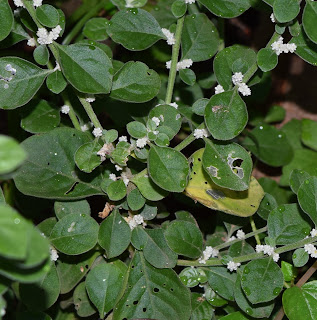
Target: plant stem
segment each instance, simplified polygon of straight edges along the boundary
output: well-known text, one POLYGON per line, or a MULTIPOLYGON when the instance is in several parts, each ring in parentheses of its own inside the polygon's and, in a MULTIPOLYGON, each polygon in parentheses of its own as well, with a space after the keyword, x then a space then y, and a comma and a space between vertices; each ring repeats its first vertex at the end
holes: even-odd
POLYGON ((43 27, 42 26, 38 21, 36 17, 36 12, 34 7, 32 3, 33 2, 22 0, 23 3, 26 9, 37 26, 39 28, 43 27))
POLYGON ((91 10, 86 13, 78 22, 74 27, 63 40, 62 44, 66 45, 70 44, 75 37, 80 31, 86 22, 91 18, 95 16, 99 13, 100 10, 102 10, 107 2, 107 0, 101 0, 97 5, 92 7, 91 10))
POLYGON ((85 98, 79 97, 78 97, 86 112, 93 124, 95 128, 98 128, 103 129, 103 128, 96 115, 90 103, 85 100, 85 98))
POLYGON ((182 31, 185 17, 184 16, 177 20, 177 25, 175 35, 176 43, 173 45, 172 54, 171 66, 169 74, 167 90, 165 102, 167 103, 165 104, 169 104, 172 102, 172 98, 175 81, 176 77, 179 52, 180 48, 182 31))
MULTIPOLYGON (((251 215, 250 220, 251 227, 253 231, 254 232, 258 231, 257 230, 253 217, 251 215)), ((261 245, 261 242, 259 237, 257 233, 255 233, 255 235, 254 236, 256 241, 258 245, 261 245)))
MULTIPOLYGON (((317 241, 317 236, 315 237, 311 238, 306 238, 304 239, 289 245, 286 245, 282 247, 275 249, 275 252, 280 254, 286 252, 302 247, 306 244, 312 243, 317 241)), ((178 260, 177 265, 182 266, 222 266, 223 264, 220 259, 218 259, 214 258, 207 261, 206 260, 206 264, 202 264, 197 261, 199 260, 178 260)), ((237 263, 241 263, 260 258, 264 256, 265 255, 261 252, 258 253, 254 253, 237 257, 233 258, 233 262, 237 263)))
POLYGON ((81 127, 76 115, 73 108, 68 96, 65 90, 62 94, 61 94, 64 101, 65 105, 69 106, 70 110, 68 114, 73 125, 75 129, 80 130, 81 130, 81 127))

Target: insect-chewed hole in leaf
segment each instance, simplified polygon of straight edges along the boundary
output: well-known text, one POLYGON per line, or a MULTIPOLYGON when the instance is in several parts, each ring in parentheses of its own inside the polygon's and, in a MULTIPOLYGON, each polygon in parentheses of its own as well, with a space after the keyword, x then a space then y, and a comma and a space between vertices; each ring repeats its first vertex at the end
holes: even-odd
POLYGON ((231 153, 230 152, 227 158, 227 162, 231 169, 233 173, 239 177, 241 179, 243 179, 244 175, 244 171, 242 167, 241 169, 242 162, 243 164, 243 159, 239 158, 233 158, 231 153))
POLYGON ((152 290, 156 293, 160 292, 159 291, 159 288, 156 288, 156 287, 152 290))
POLYGON ((198 161, 201 161, 201 158, 198 158, 198 161))
POLYGON ((218 168, 217 168, 213 166, 209 166, 208 168, 207 166, 207 169, 209 173, 212 177, 217 177, 218 175, 218 168))
POLYGON ((170 291, 173 292, 175 290, 172 288, 170 288, 170 291))
POLYGON ((65 192, 65 196, 66 195, 72 192, 75 188, 78 183, 79 182, 75 182, 69 190, 65 192))
POLYGON ((132 269, 136 266, 132 265, 131 268, 132 269))
POLYGON ((147 308, 143 308, 143 312, 146 312, 147 310, 147 308))
POLYGON ((132 302, 134 303, 132 304, 137 305, 138 304, 138 300, 136 300, 132 302))
POLYGON ((196 174, 195 170, 193 173, 196 174))
POLYGON ((205 191, 207 192, 206 193, 212 197, 212 198, 216 200, 225 198, 225 194, 220 190, 216 190, 209 189, 205 191))

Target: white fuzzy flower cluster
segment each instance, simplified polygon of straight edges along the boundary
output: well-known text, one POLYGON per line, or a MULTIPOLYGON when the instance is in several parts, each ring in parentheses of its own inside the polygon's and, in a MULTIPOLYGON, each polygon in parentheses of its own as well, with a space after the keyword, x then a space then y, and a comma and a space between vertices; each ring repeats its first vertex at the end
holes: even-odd
POLYGON ((238 239, 242 240, 245 239, 245 235, 244 231, 240 229, 241 230, 238 230, 236 234, 238 239))
POLYGON ((310 233, 311 237, 316 237, 317 235, 317 229, 312 229, 310 233))
POLYGON ((273 51, 275 51, 276 54, 279 55, 282 53, 293 53, 295 52, 297 48, 296 44, 292 43, 284 44, 283 41, 284 40, 283 37, 279 37, 279 39, 271 44, 271 47, 273 51))
POLYGON ((127 136, 123 136, 119 137, 118 141, 120 142, 124 141, 122 142, 127 142, 127 136))
POLYGON ((234 236, 230 236, 232 237, 228 238, 226 242, 228 242, 236 240, 236 237, 234 236))
POLYGON ((57 260, 59 257, 58 253, 56 249, 52 247, 50 247, 50 257, 51 261, 57 261, 57 260))
POLYGON ((122 171, 123 169, 121 166, 117 165, 115 165, 116 172, 117 171, 122 171))
POLYGON ((35 47, 36 45, 36 40, 34 38, 30 38, 29 40, 28 38, 27 45, 31 47, 35 47))
POLYGON ((203 253, 202 257, 199 258, 198 262, 202 264, 206 264, 206 261, 211 257, 217 257, 219 253, 219 251, 210 246, 207 246, 203 253))
POLYGON ((262 252, 265 254, 269 255, 267 256, 272 256, 274 261, 277 262, 278 262, 279 258, 279 254, 274 252, 275 248, 269 245, 256 245, 256 251, 257 253, 262 252))
POLYGON ((36 34, 38 37, 37 42, 42 45, 47 45, 53 43, 53 42, 55 39, 56 41, 59 36, 62 29, 60 25, 58 25, 49 32, 48 31, 46 28, 39 28, 36 34))
POLYGON ((173 102, 169 104, 171 106, 175 108, 176 109, 178 109, 178 104, 175 102, 173 102))
POLYGON ((191 4, 195 3, 195 0, 185 0, 186 5, 187 4, 191 4))
POLYGON ((96 137, 101 137, 102 135, 102 130, 99 126, 98 128, 94 128, 93 132, 92 132, 95 137, 98 138, 96 137))
POLYGON ((215 88, 215 94, 223 93, 224 91, 224 87, 223 89, 222 85, 218 84, 215 88))
POLYGON ((34 7, 38 7, 42 5, 43 0, 33 0, 33 5, 34 7))
POLYGON ((111 173, 110 175, 109 173, 109 179, 115 181, 116 181, 117 178, 115 174, 111 173))
POLYGON ((304 250, 313 258, 317 258, 317 248, 312 244, 307 244, 304 246, 304 250))
POLYGON ((68 114, 70 111, 70 107, 67 105, 65 105, 61 107, 61 112, 64 114, 68 114))
MULTIPOLYGON (((177 65, 176 70, 178 71, 184 69, 189 68, 191 67, 193 63, 192 59, 185 59, 183 60, 178 62, 177 65)), ((169 69, 171 68, 171 61, 167 61, 169 62, 166 62, 166 68, 169 69)))
POLYGON ((52 70, 55 71, 61 71, 61 70, 60 66, 58 62, 56 62, 56 65, 54 69, 52 70))
POLYGON ((86 101, 87 102, 92 103, 96 100, 94 96, 92 95, 90 96, 85 99, 86 101))
POLYGON ((148 138, 146 137, 138 139, 136 141, 136 146, 139 148, 144 148, 146 145, 148 141, 148 138))
POLYGON ((233 84, 238 86, 238 90, 243 96, 247 96, 251 95, 251 91, 249 87, 248 87, 246 83, 242 82, 243 80, 243 76, 241 72, 237 72, 233 74, 232 79, 233 84))
POLYGON ((195 129, 194 132, 194 137, 197 139, 201 138, 208 137, 209 134, 207 130, 205 129, 195 129))
POLYGON ((132 8, 135 6, 133 4, 134 0, 126 0, 126 4, 125 7, 128 8, 132 8))
POLYGON ((276 22, 276 20, 274 15, 273 12, 270 16, 271 21, 274 23, 276 22))
POLYGON ((134 215, 132 219, 132 217, 129 217, 125 218, 126 221, 129 225, 131 229, 132 230, 139 225, 141 225, 142 224, 144 228, 146 225, 146 223, 145 223, 142 215, 138 214, 139 215, 134 215))
POLYGON ((13 0, 15 6, 18 7, 25 7, 22 0, 13 0))
POLYGON ((88 125, 86 124, 85 124, 81 126, 81 131, 84 132, 88 131, 89 129, 88 125))
POLYGON ((227 268, 230 272, 237 271, 238 267, 241 266, 241 263, 236 263, 232 261, 229 261, 227 265, 227 268))
POLYGON ((168 29, 164 28, 161 29, 164 35, 167 39, 167 44, 169 45, 173 45, 177 42, 176 41, 174 33, 170 32, 168 29))
POLYGON ((129 183, 129 179, 126 173, 123 172, 121 175, 121 177, 126 187, 127 187, 129 183))
POLYGON ((157 117, 152 117, 152 119, 151 120, 156 124, 154 125, 159 126, 160 122, 160 119, 157 117))

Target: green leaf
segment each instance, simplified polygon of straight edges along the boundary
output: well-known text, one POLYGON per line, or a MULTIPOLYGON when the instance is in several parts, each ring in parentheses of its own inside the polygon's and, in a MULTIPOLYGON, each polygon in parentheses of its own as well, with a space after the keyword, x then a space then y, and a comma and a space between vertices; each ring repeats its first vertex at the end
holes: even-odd
POLYGON ((236 17, 240 15, 248 9, 250 8, 250 1, 248 0, 200 0, 198 1, 202 4, 209 10, 214 14, 222 18, 231 18, 236 17))
POLYGON ((315 66, 317 66, 317 44, 311 41, 310 40, 305 33, 303 29, 302 29, 300 33, 297 37, 293 37, 289 43, 295 43, 297 47, 295 53, 297 55, 303 59, 305 61, 315 66))
POLYGON ((147 200, 154 201, 158 201, 164 198, 168 195, 168 192, 158 187, 147 174, 140 176, 136 176, 131 180, 138 188, 141 193, 147 200))
POLYGON ((317 137, 316 139, 317 131, 317 122, 309 119, 303 119, 302 122, 302 135, 301 139, 304 145, 316 151, 317 151, 317 137))
POLYGON ((39 230, 39 231, 45 235, 45 237, 49 238, 52 230, 54 226, 57 222, 57 219, 55 217, 51 217, 44 220, 35 227, 39 230))
POLYGON ((59 110, 51 105, 51 104, 44 100, 37 100, 33 99, 35 100, 30 101, 27 106, 23 109, 21 119, 21 127, 26 131, 33 133, 41 133, 50 131, 58 126, 60 122, 60 114, 59 110))
POLYGON ((277 207, 277 203, 275 199, 271 194, 267 193, 266 193, 264 197, 261 202, 261 203, 257 212, 258 214, 262 219, 267 220, 270 212, 277 207))
POLYGON ((195 114, 202 116, 204 116, 205 112, 205 109, 208 104, 209 100, 210 99, 203 98, 198 100, 193 104, 192 109, 195 114))
POLYGON ((228 269, 226 267, 220 266, 222 267, 217 267, 203 268, 207 276, 209 285, 217 294, 226 299, 232 301, 234 300, 234 283, 236 282, 237 274, 235 273, 230 273, 228 269))
POLYGON ((273 5, 273 9, 274 15, 277 21, 281 23, 289 22, 290 21, 297 17, 300 11, 300 1, 296 0, 275 0, 273 5))
POLYGON ((57 222, 52 231, 50 238, 52 245, 58 250, 66 254, 71 255, 78 255, 86 252, 93 248, 97 244, 99 225, 95 220, 89 216, 84 214, 75 213, 67 215, 57 222))
POLYGON ((35 61, 39 64, 44 66, 45 65, 48 63, 50 55, 46 45, 41 45, 37 47, 36 48, 33 52, 33 54, 35 61))
POLYGON ((212 96, 207 105, 205 109, 205 122, 208 129, 214 138, 220 140, 231 140, 242 132, 246 125, 248 120, 248 115, 245 103, 236 90, 233 91, 225 92, 212 96))
POLYGON ((127 196, 127 200, 129 208, 133 211, 136 211, 141 209, 144 205, 146 200, 145 199, 137 188, 134 188, 127 196))
POLYGON ((309 259, 309 254, 303 249, 305 248, 300 248, 295 250, 292 256, 292 260, 295 267, 303 267, 307 263, 309 259))
POLYGON ((192 301, 191 306, 192 304, 192 309, 191 320, 211 319, 214 315, 213 308, 205 299, 202 299, 202 295, 198 293, 192 293, 192 301))
POLYGON ((155 204, 153 203, 145 203, 144 207, 142 209, 139 213, 144 219, 145 220, 151 220, 155 218, 157 214, 157 210, 158 210, 155 204))
POLYGON ((239 311, 240 312, 234 312, 229 314, 225 316, 220 318, 219 320, 249 320, 250 318, 248 317, 243 313, 239 311))
POLYGON ((196 82, 196 76, 194 72, 190 69, 183 69, 179 71, 179 75, 181 80, 186 84, 190 86, 193 86, 196 82))
POLYGON ((0 174, 5 174, 10 172, 14 170, 18 167, 23 163, 27 156, 26 152, 21 147, 13 138, 7 136, 1 135, 0 136, 0 174))
POLYGON ((21 284, 19 287, 19 292, 21 299, 25 305, 27 305, 30 310, 37 311, 43 311, 51 307, 57 300, 59 296, 60 292, 60 283, 57 271, 55 265, 52 263, 50 270, 43 279, 35 283, 31 284, 21 284))
POLYGON ((148 48, 161 39, 164 39, 164 35, 161 30, 160 26, 153 16, 145 10, 134 8, 130 8, 132 9, 127 9, 117 12, 112 18, 107 27, 107 32, 114 42, 118 43, 122 45, 129 50, 136 51, 144 50, 148 48))
POLYGON ((67 83, 61 71, 57 70, 56 71, 50 74, 46 79, 46 84, 48 89, 52 92, 56 94, 58 94, 60 93, 66 88, 67 84, 67 83))
POLYGON ((130 319, 137 318, 145 318, 167 320, 189 320, 191 312, 190 301, 190 292, 183 284, 175 272, 169 269, 158 269, 153 267, 145 261, 141 252, 135 252, 133 259, 130 264, 129 269, 129 276, 124 294, 114 309, 113 320, 120 320, 124 318, 130 319))
POLYGON ((189 173, 189 166, 187 160, 183 154, 173 149, 166 147, 160 147, 152 145, 149 153, 148 160, 148 171, 151 177, 156 184, 163 189, 173 192, 182 192, 185 188, 187 181, 187 177, 189 173))
POLYGON ((0 0, 0 41, 1 41, 7 37, 10 33, 13 27, 14 21, 13 14, 10 5, 8 4, 8 0, 0 0))
POLYGON ((88 317, 96 313, 96 311, 92 303, 89 299, 88 295, 86 291, 86 287, 84 282, 83 282, 78 285, 74 291, 73 297, 74 303, 75 308, 78 315, 78 316, 83 317, 88 317))
POLYGON ((162 104, 164 105, 159 105, 153 108, 150 112, 148 118, 150 121, 153 117, 157 117, 160 121, 159 125, 154 129, 161 133, 165 134, 168 136, 169 140, 172 140, 174 136, 178 133, 181 127, 182 121, 182 119, 179 112, 173 107, 169 105, 166 105, 162 104))
POLYGON ((303 21, 303 27, 306 33, 306 34, 310 39, 312 41, 317 44, 317 31, 314 24, 317 18, 317 5, 315 2, 311 1, 307 1, 303 12, 302 23, 303 21))
POLYGON ((205 287, 205 297, 206 299, 209 303, 210 304, 215 307, 221 307, 227 304, 228 302, 228 301, 222 298, 218 295, 211 289, 209 285, 205 287))
POLYGON ((113 70, 111 61, 104 51, 97 47, 92 45, 79 44, 67 45, 69 46, 56 45, 59 56, 59 61, 63 74, 71 85, 80 92, 94 94, 106 94, 110 92, 112 81, 112 76, 113 70))
POLYGON ((292 120, 288 122, 282 127, 282 131, 285 133, 289 143, 293 149, 294 150, 303 148, 301 141, 302 121, 297 119, 292 119, 292 120))
POLYGON ((122 217, 118 210, 116 210, 102 222, 100 226, 98 238, 98 242, 102 248, 106 249, 106 254, 108 259, 119 256, 126 250, 130 243, 131 239, 131 229, 127 223, 122 217))
POLYGON ((288 164, 292 160, 293 156, 293 151, 291 147, 285 134, 274 127, 265 124, 261 124, 255 128, 248 134, 249 136, 244 140, 243 145, 247 147, 251 152, 263 162, 271 166, 275 167, 284 166, 288 164))
POLYGON ((241 277, 240 272, 238 272, 237 277, 234 288, 234 292, 235 300, 238 305, 240 309, 248 315, 254 318, 268 318, 272 312, 274 307, 274 301, 270 302, 263 303, 257 304, 252 304, 247 298, 241 287, 241 277))
POLYGON ((286 113, 286 110, 281 106, 277 105, 273 105, 269 110, 264 120, 266 123, 279 122, 283 121, 285 117, 286 113))
POLYGON ((14 109, 24 105, 32 99, 43 83, 46 77, 51 71, 42 69, 27 61, 17 57, 4 57, 0 59, 0 79, 2 79, 1 83, 0 104, 0 108, 5 109, 14 109), (6 69, 9 64, 12 68, 17 70, 14 76, 10 71, 6 71, 6 69))
POLYGON ((101 148, 102 146, 97 138, 94 141, 86 143, 79 147, 75 154, 75 162, 78 168, 82 171, 88 173, 92 172, 95 168, 99 166, 102 162, 99 155, 97 155, 97 153, 101 148))
POLYGON ((234 191, 220 187, 213 182, 203 168, 201 159, 203 158, 204 149, 200 149, 191 156, 191 161, 193 164, 191 173, 188 184, 185 191, 185 194, 193 199, 214 210, 222 211, 234 215, 245 217, 253 215, 257 210, 264 195, 264 192, 262 188, 255 178, 251 177, 249 190, 243 191, 234 191))
POLYGON ((184 25, 181 39, 182 51, 182 59, 191 59, 195 62, 203 61, 208 60, 213 57, 218 50, 219 42, 219 35, 217 30, 213 23, 212 23, 204 13, 198 13, 185 17, 184 25))
POLYGON ((264 72, 270 71, 274 69, 277 66, 278 62, 278 57, 274 51, 270 48, 263 48, 258 52, 257 57, 257 62, 260 69, 264 72))
POLYGON ((91 267, 96 258, 100 254, 97 252, 91 251, 81 255, 75 256, 63 255, 62 253, 57 261, 57 269, 59 276, 61 284, 61 291, 60 289, 61 294, 65 294, 69 292, 84 278, 91 267))
POLYGON ((88 274, 86 280, 86 289, 88 293, 89 298, 99 311, 100 318, 104 318, 106 313, 108 313, 114 306, 123 286, 124 280, 124 276, 121 270, 116 266, 112 264, 102 263, 92 269, 88 274))
POLYGON ((305 149, 299 149, 294 151, 294 156, 291 162, 287 165, 282 168, 282 173, 283 173, 281 177, 280 184, 282 186, 288 186, 291 172, 295 169, 305 171, 310 175, 316 175, 317 171, 316 172, 317 152, 311 150, 305 149))
POLYGON ((14 20, 13 27, 10 33, 4 40, 0 42, 0 47, 1 49, 6 48, 8 48, 21 41, 29 39, 30 37, 26 31, 24 29, 21 23, 16 20, 14 20))
POLYGON ((306 319, 316 320, 317 318, 316 309, 317 311, 317 294, 316 296, 317 288, 317 281, 311 281, 306 283, 300 288, 296 286, 290 288, 285 291, 282 298, 283 306, 285 313, 289 320, 308 320, 306 319))
POLYGON ((127 124, 127 130, 129 134, 130 135, 134 138, 138 139, 141 138, 145 137, 147 134, 147 129, 144 124, 138 121, 134 121, 127 124))
POLYGON ((205 272, 200 268, 196 268, 188 267, 186 268, 184 268, 179 275, 179 278, 182 280, 183 284, 190 288, 199 285, 199 283, 204 283, 208 280, 207 279, 205 272))
POLYGON ((3 204, 0 207, 0 255, 12 259, 17 259, 21 260, 26 258, 28 241, 31 226, 28 221, 24 219, 21 215, 10 207, 3 204))
POLYGON ((268 234, 270 238, 274 239, 276 245, 284 245, 291 244, 297 241, 304 239, 309 233, 311 226, 305 214, 302 212, 297 204, 286 204, 281 206, 280 206, 271 211, 268 218, 268 234))
POLYGON ((91 141, 90 135, 74 129, 66 128, 57 128, 47 133, 42 135, 33 136, 25 140, 21 145, 29 155, 27 160, 15 176, 14 180, 17 187, 22 193, 38 197, 58 199, 66 200, 71 199, 85 198, 90 195, 103 194, 99 186, 101 177, 94 175, 87 176, 76 172, 75 168, 74 157, 76 150, 84 143, 91 141))
POLYGON ((178 254, 191 258, 197 258, 202 255, 203 238, 202 234, 198 227, 194 224, 190 222, 184 221, 174 221, 168 225, 165 231, 165 237, 168 245, 172 250, 178 254))
POLYGON ((282 272, 278 265, 274 262, 272 258, 268 257, 268 258, 259 259, 251 261, 245 266, 241 280, 241 285, 244 292, 247 298, 250 302, 254 304, 266 302, 274 300, 278 296, 282 289, 284 280, 282 272))
POLYGON ((152 230, 145 230, 148 236, 144 248, 144 256, 147 261, 152 265, 157 268, 173 268, 176 266, 177 258, 177 254, 171 250, 165 238, 163 229, 154 229, 152 230))
POLYGON ((90 206, 87 200, 80 200, 78 201, 70 201, 66 202, 66 201, 62 202, 56 201, 54 204, 54 208, 55 214, 59 220, 63 218, 65 216, 69 214, 78 213, 88 215, 92 214, 91 213, 90 206))
POLYGON ((171 7, 171 10, 175 18, 179 18, 186 14, 187 9, 187 5, 184 1, 180 0, 175 0, 177 1, 174 1, 171 7))
POLYGON ((307 214, 315 224, 316 226, 317 222, 317 210, 316 206, 317 198, 317 177, 311 177, 307 179, 301 184, 301 185, 298 190, 298 201, 301 207, 307 214))
POLYGON ((153 70, 149 69, 147 65, 141 62, 137 62, 129 61, 114 75, 112 90, 110 96, 114 99, 122 101, 140 103, 148 101, 152 99, 157 95, 159 91, 161 86, 161 82, 158 74, 153 70))
POLYGON ((218 83, 222 85, 225 90, 230 90, 233 86, 232 81, 232 77, 233 73, 237 72, 241 72, 243 74, 247 73, 251 69, 253 68, 256 63, 257 59, 256 53, 252 49, 248 48, 238 45, 233 45, 235 46, 228 47, 220 51, 216 56, 214 60, 213 66, 214 70, 218 83))
POLYGON ((291 264, 285 261, 281 261, 281 269, 283 273, 284 277, 284 280, 287 282, 289 282, 295 279, 297 275, 297 269, 291 264))
POLYGON ((228 254, 231 257, 238 257, 244 255, 251 254, 255 252, 252 246, 245 241, 239 241, 239 242, 232 244, 229 249, 228 254))
POLYGON ((17 320, 52 320, 52 318, 46 314, 45 314, 41 312, 33 312, 27 311, 29 312, 22 312, 17 314, 17 320))
POLYGON ((306 172, 301 170, 294 169, 291 173, 290 178, 290 186, 292 190, 295 194, 297 194, 300 187, 303 182, 311 176, 306 172))
POLYGON ((106 191, 107 194, 110 200, 114 201, 118 201, 124 198, 125 197, 127 192, 126 187, 122 179, 118 179, 120 180, 113 181, 107 186, 106 191))
POLYGON ((221 187, 231 189, 229 190, 243 191, 249 188, 250 179, 252 168, 252 161, 248 152, 238 144, 234 143, 225 143, 213 142, 209 139, 205 139, 206 145, 202 160, 203 167, 213 182, 221 187))
POLYGON ((85 25, 83 30, 83 34, 89 39, 97 41, 102 41, 107 39, 108 35, 106 29, 108 22, 109 21, 105 18, 97 17, 99 18, 93 18, 87 21, 85 25))
POLYGON ((41 24, 47 27, 52 28, 56 27, 59 23, 60 19, 59 11, 52 6, 48 4, 44 4, 36 8, 36 17, 41 24))

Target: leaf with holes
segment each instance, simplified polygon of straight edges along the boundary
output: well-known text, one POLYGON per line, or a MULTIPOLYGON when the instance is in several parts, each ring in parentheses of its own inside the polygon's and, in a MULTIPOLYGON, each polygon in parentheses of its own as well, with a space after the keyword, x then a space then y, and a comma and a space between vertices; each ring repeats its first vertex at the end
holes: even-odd
POLYGON ((86 280, 86 289, 88 293, 89 298, 99 311, 100 318, 103 319, 108 312, 113 308, 120 293, 124 283, 124 275, 120 269, 116 266, 112 264, 105 263, 101 263, 92 269, 88 274, 86 280))
POLYGON ((191 198, 214 210, 222 211, 231 214, 244 217, 253 215, 257 210, 264 195, 263 189, 254 177, 251 177, 249 189, 245 191, 235 191, 220 187, 213 182, 203 168, 201 159, 203 158, 204 149, 200 149, 193 154, 191 158, 193 165, 188 185, 185 190, 185 194, 191 198))
POLYGON ((214 142, 208 139, 205 139, 206 145, 202 160, 203 167, 213 182, 221 187, 237 191, 243 191, 249 188, 250 179, 252 168, 252 161, 248 152, 241 146, 235 143, 224 143, 214 142))
POLYGON ((14 109, 24 105, 29 102, 40 88, 46 78, 51 72, 51 71, 40 68, 30 62, 17 57, 4 57, 0 59, 0 84, 1 88, 0 95, 0 108, 5 109, 14 109), (11 67, 11 71, 5 70, 7 69, 11 67))
POLYGON ((218 49, 219 43, 219 35, 217 30, 213 23, 211 22, 205 14, 201 13, 196 13, 198 14, 189 15, 185 17, 184 25, 181 39, 182 49, 182 59, 191 59, 195 62, 203 61, 208 60, 215 55, 218 49))
POLYGON ((53 229, 51 233, 50 240, 53 246, 58 250, 66 254, 71 255, 78 255, 87 252, 95 246, 97 242, 99 226, 95 220, 89 216, 84 214, 75 213, 67 215, 57 222, 53 229))
POLYGON ((102 178, 99 173, 88 176, 77 171, 74 161, 74 155, 78 148, 83 144, 92 141, 91 136, 87 133, 81 132, 77 130, 69 128, 57 128, 43 135, 34 135, 24 141, 21 145, 29 156, 17 173, 14 178, 15 183, 18 189, 25 194, 44 198, 63 199, 61 200, 84 198, 88 196, 99 194, 103 194, 99 186, 102 178))
POLYGON ((145 259, 142 253, 136 251, 129 267, 129 276, 124 294, 114 309, 113 320, 121 320, 124 318, 130 319, 139 318, 159 319, 164 320, 189 320, 191 312, 190 301, 190 291, 183 284, 175 272, 169 269, 158 269, 151 266, 145 259))
POLYGON ((214 95, 209 101, 205 109, 205 122, 208 129, 214 138, 220 140, 230 140, 237 136, 242 132, 246 125, 248 120, 248 115, 245 103, 236 90, 225 92, 214 95))

